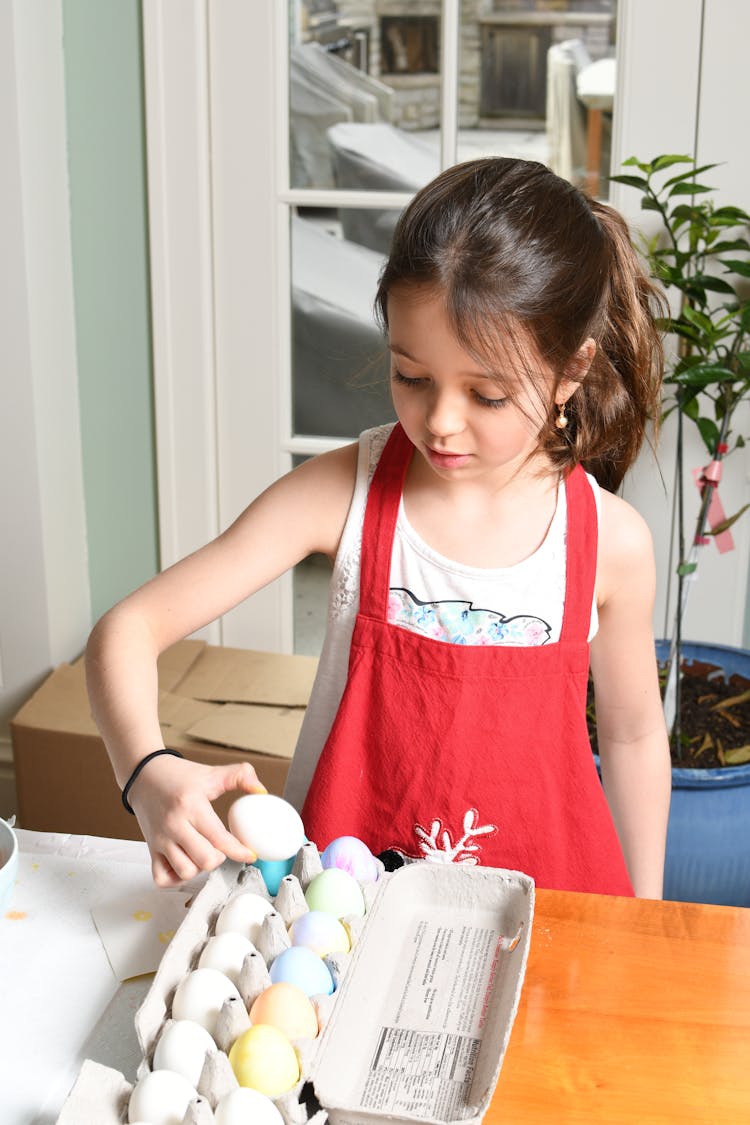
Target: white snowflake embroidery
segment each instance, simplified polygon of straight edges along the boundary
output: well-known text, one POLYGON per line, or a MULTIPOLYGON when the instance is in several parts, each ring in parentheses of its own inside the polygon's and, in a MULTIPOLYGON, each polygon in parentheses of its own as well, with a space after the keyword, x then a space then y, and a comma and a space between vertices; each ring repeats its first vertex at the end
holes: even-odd
POLYGON ((496 825, 478 825, 479 815, 475 808, 469 808, 463 817, 463 835, 454 846, 449 830, 444 828, 441 820, 436 818, 432 821, 429 833, 421 824, 415 824, 414 829, 423 858, 427 861, 437 863, 458 863, 472 865, 478 865, 481 845, 471 842, 474 837, 493 834, 498 830, 496 825))

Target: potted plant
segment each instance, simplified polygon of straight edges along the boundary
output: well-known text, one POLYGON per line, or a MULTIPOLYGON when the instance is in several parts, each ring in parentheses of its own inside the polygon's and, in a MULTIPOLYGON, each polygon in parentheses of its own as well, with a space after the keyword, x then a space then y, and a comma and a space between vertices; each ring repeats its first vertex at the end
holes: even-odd
POLYGON ((696 166, 691 156, 667 154, 645 162, 633 157, 624 162, 625 173, 611 178, 641 192, 641 209, 658 213, 661 229, 641 246, 653 277, 662 284, 673 311, 660 325, 676 346, 668 356, 665 379, 665 415, 676 414, 677 545, 678 549, 676 612, 672 637, 657 646, 664 679, 664 701, 673 761, 673 789, 668 838, 664 896, 677 899, 750 905, 750 849, 740 849, 750 821, 750 651, 723 646, 688 643, 683 639, 683 622, 692 576, 708 543, 725 535, 750 504, 732 515, 715 517, 716 490, 728 457, 746 441, 737 430, 738 408, 750 399, 750 244, 746 236, 750 215, 737 206, 714 204, 713 190, 700 179, 717 165, 696 166), (688 538, 683 493, 695 485, 683 462, 684 426, 695 425, 707 450, 707 461, 697 482, 702 493, 697 523, 688 538))

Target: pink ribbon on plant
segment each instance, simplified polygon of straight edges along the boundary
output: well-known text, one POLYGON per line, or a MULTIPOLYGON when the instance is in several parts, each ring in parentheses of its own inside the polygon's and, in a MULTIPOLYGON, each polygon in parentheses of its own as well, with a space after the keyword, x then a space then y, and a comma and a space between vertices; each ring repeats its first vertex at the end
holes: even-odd
MULTIPOLYGON (((722 459, 714 459, 707 466, 693 470, 693 479, 702 495, 706 487, 711 487, 712 493, 707 515, 707 521, 712 530, 721 525, 726 519, 726 514, 717 489, 722 476, 722 459)), ((706 545, 713 538, 720 553, 725 553, 734 549, 734 542, 730 530, 726 529, 718 534, 696 538, 696 545, 706 545)), ((727 451, 727 446, 720 446, 716 452, 720 455, 727 451)))

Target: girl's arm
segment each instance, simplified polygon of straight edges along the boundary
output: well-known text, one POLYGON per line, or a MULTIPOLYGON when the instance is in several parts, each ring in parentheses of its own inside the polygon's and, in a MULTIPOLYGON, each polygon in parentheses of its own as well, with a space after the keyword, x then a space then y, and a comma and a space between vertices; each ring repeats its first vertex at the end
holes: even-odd
POLYGON ((662 898, 666 835, 671 789, 671 766, 657 673, 652 624, 655 584, 655 571, 650 533, 641 517, 625 502, 607 493, 602 496, 597 594, 599 605, 599 630, 591 644, 591 665, 595 688, 598 742, 603 783, 636 896, 662 898))
MULTIPOLYGON (((118 784, 122 788, 139 761, 163 744, 158 715, 157 656, 166 648, 215 619, 315 551, 334 557, 348 512, 356 476, 357 450, 356 444, 310 460, 265 490, 220 537, 152 579, 105 614, 93 629, 86 650, 86 676, 92 712, 106 744, 118 784)), ((212 767, 164 755, 149 761, 131 788, 129 798, 151 852, 153 877, 157 884, 167 886, 193 877, 198 871, 215 869, 227 856, 241 862, 254 858, 224 827, 210 802, 229 790, 264 791, 249 763, 212 767)))

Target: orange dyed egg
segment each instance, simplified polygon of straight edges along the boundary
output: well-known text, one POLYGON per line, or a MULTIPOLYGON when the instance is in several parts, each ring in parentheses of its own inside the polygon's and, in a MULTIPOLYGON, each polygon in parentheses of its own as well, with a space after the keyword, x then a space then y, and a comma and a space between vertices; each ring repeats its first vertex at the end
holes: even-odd
POLYGON ((308 996, 296 986, 287 982, 279 982, 269 986, 256 998, 250 1010, 250 1019, 252 1024, 265 1024, 278 1028, 291 1040, 303 1038, 315 1038, 318 1033, 318 1024, 315 1010, 308 996))

